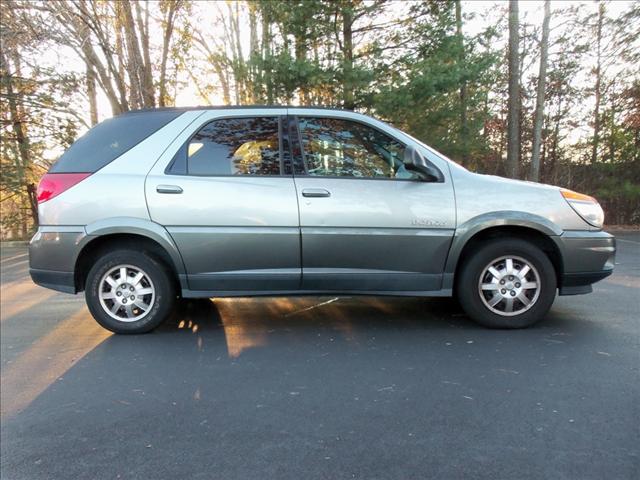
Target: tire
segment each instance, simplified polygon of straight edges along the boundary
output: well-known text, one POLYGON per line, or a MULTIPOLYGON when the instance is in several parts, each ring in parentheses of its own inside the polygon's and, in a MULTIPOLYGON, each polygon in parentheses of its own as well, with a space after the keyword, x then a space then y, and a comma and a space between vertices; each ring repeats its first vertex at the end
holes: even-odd
POLYGON ((171 274, 165 265, 146 252, 135 252, 131 250, 121 249, 108 252, 98 259, 88 273, 85 285, 85 297, 88 308, 92 315, 101 326, 115 333, 122 334, 139 334, 151 331, 167 319, 171 314, 176 298, 175 289, 171 274), (124 267, 124 281, 121 274, 124 267))
POLYGON ((512 238, 487 241, 480 244, 471 256, 467 257, 462 266, 456 284, 457 296, 463 309, 475 322, 486 327, 511 329, 528 327, 540 321, 547 313, 555 298, 557 283, 556 272, 547 255, 539 248, 533 244, 524 240, 512 238), (537 283, 537 288, 532 287, 537 283))

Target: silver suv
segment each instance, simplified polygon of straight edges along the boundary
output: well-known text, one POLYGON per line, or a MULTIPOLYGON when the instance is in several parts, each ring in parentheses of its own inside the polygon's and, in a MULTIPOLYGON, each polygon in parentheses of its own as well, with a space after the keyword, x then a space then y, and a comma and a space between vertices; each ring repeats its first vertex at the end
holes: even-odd
POLYGON ((38 191, 40 226, 30 244, 30 275, 36 284, 69 293, 84 291, 89 310, 102 326, 116 333, 141 333, 153 329, 169 316, 176 298, 340 294, 412 296, 456 296, 469 316, 487 327, 518 328, 532 325, 547 313, 556 295, 591 293, 591 284, 613 273, 615 238, 602 230, 604 212, 593 198, 556 187, 472 173, 412 137, 380 121, 354 112, 316 108, 243 107, 221 108, 163 109, 127 113, 101 123, 71 146, 43 178, 38 191))

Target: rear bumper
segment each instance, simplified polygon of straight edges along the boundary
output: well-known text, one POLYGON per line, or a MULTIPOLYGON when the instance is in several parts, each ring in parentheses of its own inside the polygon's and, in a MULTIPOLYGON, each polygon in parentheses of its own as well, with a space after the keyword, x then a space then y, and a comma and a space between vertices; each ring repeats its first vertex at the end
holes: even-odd
POLYGON ((76 290, 74 276, 74 272, 63 272, 30 268, 29 272, 33 282, 43 287, 67 293, 76 294, 76 290))
POLYGON ((86 236, 84 228, 80 226, 41 226, 31 240, 29 246, 29 254, 30 274, 33 281, 40 286, 67 293, 77 293, 74 275, 75 264, 81 243, 86 236))
POLYGON ((615 262, 615 254, 616 248, 615 237, 605 232, 573 231, 567 231, 562 235, 554 238, 562 254, 563 264, 563 272, 559 280, 559 295, 571 295, 588 293, 592 291, 592 284, 612 274, 615 262))

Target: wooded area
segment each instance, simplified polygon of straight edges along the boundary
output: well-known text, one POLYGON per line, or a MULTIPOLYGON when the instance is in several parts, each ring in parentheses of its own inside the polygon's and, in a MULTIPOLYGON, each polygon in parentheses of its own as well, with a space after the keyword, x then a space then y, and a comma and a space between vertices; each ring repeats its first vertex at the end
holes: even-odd
POLYGON ((481 5, 458 0, 393 2, 388 0, 219 1, 167 0, 154 1, 56 0, 42 1, 2 0, 0 66, 1 130, 1 175, 2 238, 27 238, 37 223, 35 185, 54 159, 85 130, 105 118, 133 109, 183 104, 186 91, 200 104, 279 104, 336 106, 367 113, 394 124, 474 171, 559 185, 596 196, 604 206, 609 224, 640 224, 640 2, 535 2, 540 13, 535 22, 522 14, 524 4, 515 0, 481 5))

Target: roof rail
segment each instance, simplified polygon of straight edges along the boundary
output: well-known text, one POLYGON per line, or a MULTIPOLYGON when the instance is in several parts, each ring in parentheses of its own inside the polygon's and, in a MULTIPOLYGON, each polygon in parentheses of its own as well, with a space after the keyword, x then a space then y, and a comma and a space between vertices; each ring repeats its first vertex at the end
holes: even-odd
POLYGON ((206 110, 236 109, 240 110, 245 109, 252 109, 256 108, 269 109, 279 109, 283 108, 292 109, 317 109, 339 111, 353 111, 351 110, 338 107, 316 106, 302 106, 280 105, 217 105, 215 106, 199 106, 177 107, 166 107, 150 108, 131 110, 122 113, 118 115, 164 111, 183 111, 206 110))

